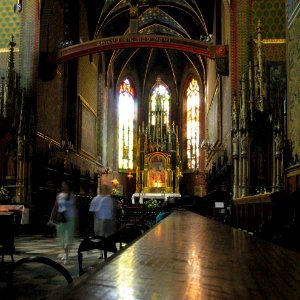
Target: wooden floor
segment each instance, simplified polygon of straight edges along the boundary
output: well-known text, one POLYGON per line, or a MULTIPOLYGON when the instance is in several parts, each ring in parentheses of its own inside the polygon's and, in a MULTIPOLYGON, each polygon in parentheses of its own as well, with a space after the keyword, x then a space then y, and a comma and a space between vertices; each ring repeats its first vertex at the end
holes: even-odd
POLYGON ((300 254, 293 252, 252 236, 242 231, 187 211, 175 211, 169 216, 125 250, 108 260, 108 263, 81 277, 70 286, 54 293, 49 299, 110 299, 156 299, 160 300, 173 299, 294 299, 300 299, 300 254))

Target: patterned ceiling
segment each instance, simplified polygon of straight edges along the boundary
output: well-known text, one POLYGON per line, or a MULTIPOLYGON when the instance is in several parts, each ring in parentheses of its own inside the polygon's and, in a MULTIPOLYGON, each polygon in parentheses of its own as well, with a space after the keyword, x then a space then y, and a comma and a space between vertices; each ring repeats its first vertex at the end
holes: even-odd
MULTIPOLYGON (((7 65, 9 47, 9 43, 11 40, 11 36, 14 35, 14 40, 16 43, 16 47, 19 48, 20 38, 20 14, 14 13, 14 4, 17 2, 14 0, 0 0, 0 76, 5 76, 7 65)), ((15 57, 16 68, 18 68, 18 56, 15 57)), ((14 50, 17 51, 17 49, 14 50)))
MULTIPOLYGON (((97 38, 129 34, 130 6, 138 8, 138 33, 143 34, 160 34, 194 39, 199 40, 200 35, 207 35, 212 32, 212 23, 213 1, 209 0, 100 0, 87 0, 86 4, 88 11, 89 33, 90 39, 97 38)), ((115 69, 114 76, 118 79, 127 65, 136 69, 141 80, 142 85, 146 82, 149 75, 159 66, 175 84, 180 81, 184 65, 188 63, 200 74, 204 74, 203 62, 201 57, 172 50, 144 48, 145 49, 127 49, 104 53, 109 66, 114 63, 115 69)), ((20 40, 20 20, 21 14, 15 13, 14 8, 15 0, 0 0, 1 4, 0 15, 0 49, 5 49, 2 51, 8 51, 8 44, 13 33, 18 48, 20 40)), ((7 52, 0 54, 0 61, 7 61, 7 52)), ((5 69, 0 67, 1 72, 5 69)))
POLYGON ((11 39, 11 35, 15 35, 15 41, 18 45, 19 41, 20 23, 20 14, 14 13, 14 4, 17 2, 14 0, 1 0, 0 15, 0 49, 8 49, 9 47, 8 45, 11 39))
MULTIPOLYGON (((201 35, 206 36, 212 33, 213 27, 213 21, 214 1, 210 0, 205 1, 201 0, 112 0, 101 1, 94 0, 94 6, 90 6, 89 13, 89 22, 95 26, 90 26, 90 36, 95 38, 117 36, 130 34, 130 8, 136 8, 138 12, 137 16, 138 22, 138 33, 143 34, 152 34, 167 35, 192 39, 199 40, 201 35)), ((145 84, 148 80, 152 80, 153 73, 164 72, 174 86, 178 86, 181 78, 184 65, 189 64, 200 77, 205 73, 203 59, 195 55, 183 53, 179 51, 162 49, 142 48, 140 49, 129 49, 119 50, 109 53, 105 53, 106 57, 110 65, 114 64, 114 75, 118 81, 123 74, 122 72, 127 66, 131 69, 135 69, 141 81, 142 90, 145 84)))
POLYGON ((213 1, 206 1, 204 6, 203 1, 189 0, 139 0, 119 0, 115 1, 111 0, 106 0, 101 9, 94 34, 95 38, 101 32, 105 36, 110 36, 114 33, 123 34, 126 32, 126 22, 119 23, 120 20, 127 20, 127 26, 128 24, 130 7, 136 7, 138 11, 139 29, 146 27, 150 24, 163 24, 173 32, 179 31, 184 36, 188 36, 191 38, 199 38, 200 34, 208 35, 212 20, 211 16, 212 10, 211 11, 213 1), (211 10, 209 14, 207 12, 211 10))
POLYGON ((263 38, 270 39, 283 38, 285 35, 285 18, 281 17, 285 14, 285 5, 284 1, 280 0, 266 0, 262 1, 254 1, 252 5, 253 25, 252 34, 256 34, 256 28, 259 19, 262 23, 263 29, 263 38))

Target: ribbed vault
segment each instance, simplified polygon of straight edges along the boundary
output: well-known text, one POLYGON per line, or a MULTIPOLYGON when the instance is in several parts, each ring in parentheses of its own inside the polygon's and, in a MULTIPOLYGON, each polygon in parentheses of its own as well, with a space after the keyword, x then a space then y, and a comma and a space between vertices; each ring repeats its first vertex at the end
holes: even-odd
MULTIPOLYGON (((111 0, 101 1, 93 0, 88 2, 90 15, 88 17, 90 25, 90 36, 96 39, 130 34, 130 14, 131 8, 137 9, 137 16, 138 24, 137 33, 153 35, 162 35, 187 38, 200 41, 200 36, 207 36, 212 33, 213 23, 213 1, 185 0, 118 0, 111 0), (91 9, 93 5, 95 9, 91 9)), ((171 74, 170 81, 177 87, 182 78, 182 71, 185 65, 190 65, 201 78, 205 73, 205 66, 204 59, 199 55, 181 52, 176 50, 152 48, 141 48, 135 49, 129 48, 105 52, 106 60, 108 63, 106 73, 113 69, 116 83, 123 76, 123 72, 128 66, 137 70, 140 81, 142 93, 144 92, 146 82, 152 72, 154 72, 157 66, 163 67, 166 73, 171 74)))

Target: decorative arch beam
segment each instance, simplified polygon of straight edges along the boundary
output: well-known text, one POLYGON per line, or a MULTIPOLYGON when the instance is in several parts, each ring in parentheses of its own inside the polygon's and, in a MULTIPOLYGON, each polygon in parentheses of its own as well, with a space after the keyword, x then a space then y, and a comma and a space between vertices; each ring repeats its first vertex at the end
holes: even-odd
POLYGON ((102 52, 104 51, 128 48, 155 48, 170 49, 192 53, 214 59, 220 57, 227 57, 227 47, 223 45, 217 45, 213 46, 206 42, 185 38, 160 35, 148 35, 134 34, 136 35, 117 36, 89 41, 60 49, 57 53, 55 62, 59 64, 70 60, 90 54, 102 52))

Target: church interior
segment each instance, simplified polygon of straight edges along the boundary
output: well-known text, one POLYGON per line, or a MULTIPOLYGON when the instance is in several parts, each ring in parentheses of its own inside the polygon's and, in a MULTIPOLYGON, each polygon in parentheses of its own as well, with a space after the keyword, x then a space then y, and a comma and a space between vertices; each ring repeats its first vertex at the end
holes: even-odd
MULTIPOLYGON (((264 224, 276 222, 292 230, 299 221, 300 156, 299 47, 300 20, 298 0, 218 0, 210 1, 188 0, 75 0, 1 0, 0 55, 0 168, 1 206, 12 204, 24 205, 28 212, 28 223, 32 231, 40 229, 47 221, 62 179, 71 182, 78 202, 81 223, 80 231, 84 228, 90 200, 101 191, 103 185, 115 182, 116 192, 127 205, 141 205, 148 199, 156 199, 187 207, 193 211, 259 234, 264 224)), ((289 238, 287 243, 296 248, 295 239, 289 238)))

